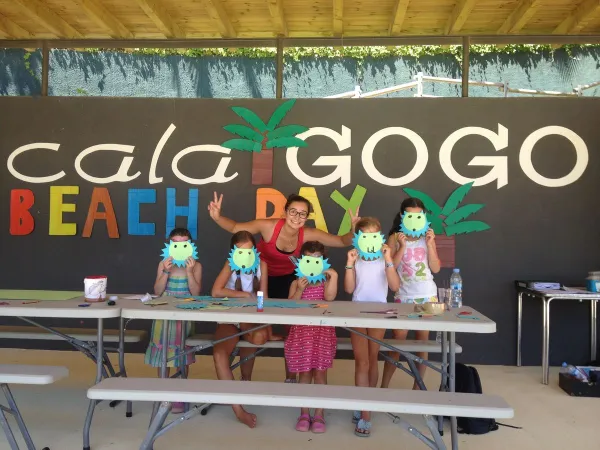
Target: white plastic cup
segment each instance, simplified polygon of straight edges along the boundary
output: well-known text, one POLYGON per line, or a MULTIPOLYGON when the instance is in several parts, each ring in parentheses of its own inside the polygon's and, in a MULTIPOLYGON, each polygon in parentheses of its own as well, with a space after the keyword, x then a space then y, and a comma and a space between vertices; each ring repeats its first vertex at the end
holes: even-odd
POLYGON ((86 302, 101 302, 105 301, 106 297, 107 287, 107 276, 100 276, 89 276, 84 279, 84 294, 86 302))

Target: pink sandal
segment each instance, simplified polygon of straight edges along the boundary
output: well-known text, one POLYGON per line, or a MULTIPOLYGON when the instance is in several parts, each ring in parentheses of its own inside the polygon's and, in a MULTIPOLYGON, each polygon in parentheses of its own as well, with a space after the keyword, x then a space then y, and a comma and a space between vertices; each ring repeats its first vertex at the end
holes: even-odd
POLYGON ((174 402, 172 405, 171 413, 174 414, 182 414, 185 410, 185 404, 182 402, 174 402))
POLYGON ((321 416, 314 416, 312 420, 311 429, 312 432, 317 434, 324 433, 325 433, 326 429, 325 421, 323 417, 321 416))
POLYGON ((311 426, 311 420, 309 415, 307 414, 303 414, 297 419, 297 423, 295 429, 300 432, 308 432, 311 426))

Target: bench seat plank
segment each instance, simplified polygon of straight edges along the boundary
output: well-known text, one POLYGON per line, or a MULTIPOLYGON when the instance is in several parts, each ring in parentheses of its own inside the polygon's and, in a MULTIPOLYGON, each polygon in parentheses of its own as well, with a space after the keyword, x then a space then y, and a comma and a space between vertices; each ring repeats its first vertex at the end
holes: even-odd
MULTIPOLYGON (((32 326, 0 326, 0 338, 9 339, 44 340, 63 340, 63 338, 38 327, 32 326)), ((83 341, 97 341, 97 333, 96 329, 77 328, 55 328, 55 330, 61 333, 83 341)), ((140 342, 146 338, 146 331, 142 330, 126 330, 125 335, 125 343, 132 343, 140 342)), ((104 342, 119 342, 119 330, 108 330, 104 329, 104 342)))
POLYGON ((271 382, 248 382, 188 379, 130 378, 110 378, 102 381, 87 391, 88 398, 99 400, 154 401, 224 404, 239 404, 261 406, 322 408, 344 410, 364 410, 402 414, 435 415, 505 419, 513 418, 514 410, 500 397, 480 394, 471 394, 393 389, 364 388, 348 386, 295 384, 271 382))
POLYGON ((51 384, 60 379, 67 377, 69 373, 67 367, 55 366, 30 365, 4 364, 0 364, 0 383, 9 384, 29 384, 42 385, 51 384))
MULTIPOLYGON (((408 352, 418 352, 441 353, 441 345, 434 340, 430 341, 407 340, 385 339, 384 341, 389 344, 408 352)), ((211 334, 196 334, 186 339, 186 345, 193 346, 209 344, 214 338, 211 334)), ((239 347, 267 348, 280 349, 284 348, 284 341, 269 341, 263 345, 258 346, 250 343, 241 338, 237 345, 239 347)), ((350 338, 337 337, 337 350, 352 350, 350 338)), ((456 353, 462 353, 462 347, 456 343, 456 353)), ((383 346, 380 350, 386 350, 383 346)))

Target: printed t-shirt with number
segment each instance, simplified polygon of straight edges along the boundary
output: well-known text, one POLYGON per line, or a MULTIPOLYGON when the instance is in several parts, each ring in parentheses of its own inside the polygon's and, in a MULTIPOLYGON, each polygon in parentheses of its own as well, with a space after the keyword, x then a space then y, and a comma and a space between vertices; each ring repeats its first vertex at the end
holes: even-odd
POLYGON ((406 246, 402 261, 397 270, 401 280, 401 286, 394 298, 396 302, 407 303, 414 303, 437 302, 437 286, 433 280, 433 276, 429 267, 428 258, 428 251, 425 237, 414 241, 406 240, 406 246))

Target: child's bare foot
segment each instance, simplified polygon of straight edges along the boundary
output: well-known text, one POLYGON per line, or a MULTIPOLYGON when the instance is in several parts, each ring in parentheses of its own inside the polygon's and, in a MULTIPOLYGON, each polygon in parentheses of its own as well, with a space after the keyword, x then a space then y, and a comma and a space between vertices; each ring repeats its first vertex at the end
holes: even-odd
POLYGON ((284 337, 279 335, 274 334, 270 334, 268 340, 271 341, 279 341, 284 340, 284 337))
POLYGON ((240 410, 239 411, 235 411, 236 416, 238 420, 246 425, 250 428, 254 428, 256 427, 257 419, 256 415, 248 412, 246 411, 240 406, 240 410))

